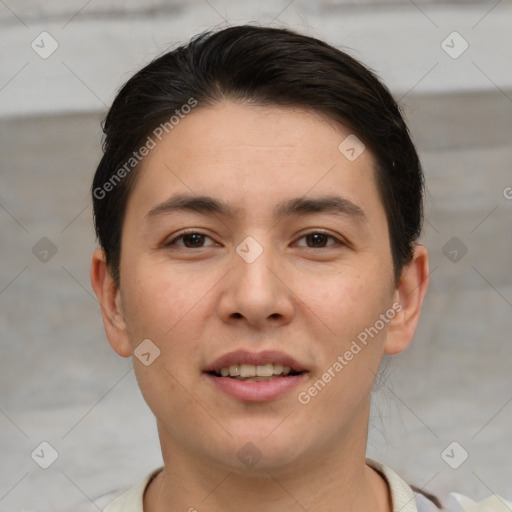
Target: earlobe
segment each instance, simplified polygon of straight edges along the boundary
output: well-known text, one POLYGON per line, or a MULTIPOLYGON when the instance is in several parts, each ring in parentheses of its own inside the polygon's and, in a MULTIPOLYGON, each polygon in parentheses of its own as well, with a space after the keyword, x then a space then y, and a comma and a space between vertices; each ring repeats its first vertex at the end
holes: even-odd
POLYGON ((106 261, 105 252, 101 249, 96 249, 92 256, 90 272, 91 284, 100 304, 105 331, 108 340, 113 349, 122 357, 127 357, 131 356, 131 350, 125 324, 120 291, 109 271, 106 261))
POLYGON ((417 245, 414 249, 413 257, 410 263, 404 266, 399 283, 395 291, 395 296, 396 302, 400 304, 400 309, 389 326, 386 340, 384 346, 384 352, 387 356, 399 353, 408 348, 413 338, 419 319, 423 302, 429 283, 428 254, 427 249, 421 245, 417 245))

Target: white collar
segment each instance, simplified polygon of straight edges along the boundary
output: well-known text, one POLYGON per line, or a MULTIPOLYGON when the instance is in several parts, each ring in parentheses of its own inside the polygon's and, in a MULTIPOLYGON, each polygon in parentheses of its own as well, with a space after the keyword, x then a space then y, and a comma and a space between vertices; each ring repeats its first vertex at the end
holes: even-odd
MULTIPOLYGON (((391 493, 392 507, 392 512, 427 512, 439 510, 432 503, 420 494, 415 494, 409 485, 389 467, 371 459, 367 458, 366 464, 382 474, 388 484, 391 493)), ((146 489, 151 481, 164 467, 160 467, 152 472, 142 481, 120 496, 108 506, 102 512, 143 512, 143 497, 146 489)))

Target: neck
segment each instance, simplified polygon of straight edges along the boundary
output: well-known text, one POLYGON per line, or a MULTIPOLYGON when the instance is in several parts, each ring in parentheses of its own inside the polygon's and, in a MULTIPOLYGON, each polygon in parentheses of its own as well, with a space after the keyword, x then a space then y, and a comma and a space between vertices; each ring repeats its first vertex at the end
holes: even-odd
MULTIPOLYGON (((144 497, 144 512, 202 511, 209 512, 242 509, 247 512, 279 512, 292 509, 314 512, 333 512, 342 510, 346 512, 358 512, 369 510, 376 512, 391 512, 391 502, 389 489, 382 476, 365 464, 366 437, 362 440, 353 438, 337 447, 330 446, 322 455, 316 449, 310 458, 306 455, 283 467, 248 471, 244 473, 188 454, 176 443, 161 443, 164 460, 164 468, 151 483, 144 497)), ((159 429, 161 441, 165 439, 164 433, 159 429)))

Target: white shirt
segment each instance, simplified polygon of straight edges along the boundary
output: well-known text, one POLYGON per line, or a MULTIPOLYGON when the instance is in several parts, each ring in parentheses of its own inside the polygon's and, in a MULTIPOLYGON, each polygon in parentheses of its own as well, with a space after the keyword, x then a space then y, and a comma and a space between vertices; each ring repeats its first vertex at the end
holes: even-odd
MULTIPOLYGON (((366 463, 383 475, 388 484, 391 494, 393 512, 437 512, 439 509, 429 500, 424 496, 418 493, 414 493, 410 486, 397 475, 390 467, 367 458, 366 463)), ((143 512, 143 498, 145 490, 153 478, 163 469, 159 468, 149 474, 146 478, 113 501, 110 505, 105 508, 103 512, 143 512)))

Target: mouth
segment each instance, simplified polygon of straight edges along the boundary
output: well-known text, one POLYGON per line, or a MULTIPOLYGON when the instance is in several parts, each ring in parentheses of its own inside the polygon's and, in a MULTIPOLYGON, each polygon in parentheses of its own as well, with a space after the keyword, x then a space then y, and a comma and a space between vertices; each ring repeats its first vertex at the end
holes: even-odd
POLYGON ((263 402, 275 399, 285 394, 304 380, 309 372, 305 368, 292 358, 283 353, 275 351, 267 351, 256 353, 252 353, 245 351, 235 351, 219 358, 210 366, 203 371, 216 390, 242 401, 249 402, 263 402))
POLYGON ((296 371, 289 366, 285 366, 280 363, 269 363, 258 365, 239 363, 223 367, 218 371, 214 370, 207 373, 217 377, 225 377, 248 382, 254 382, 269 381, 278 378, 300 375, 305 371, 296 371))

